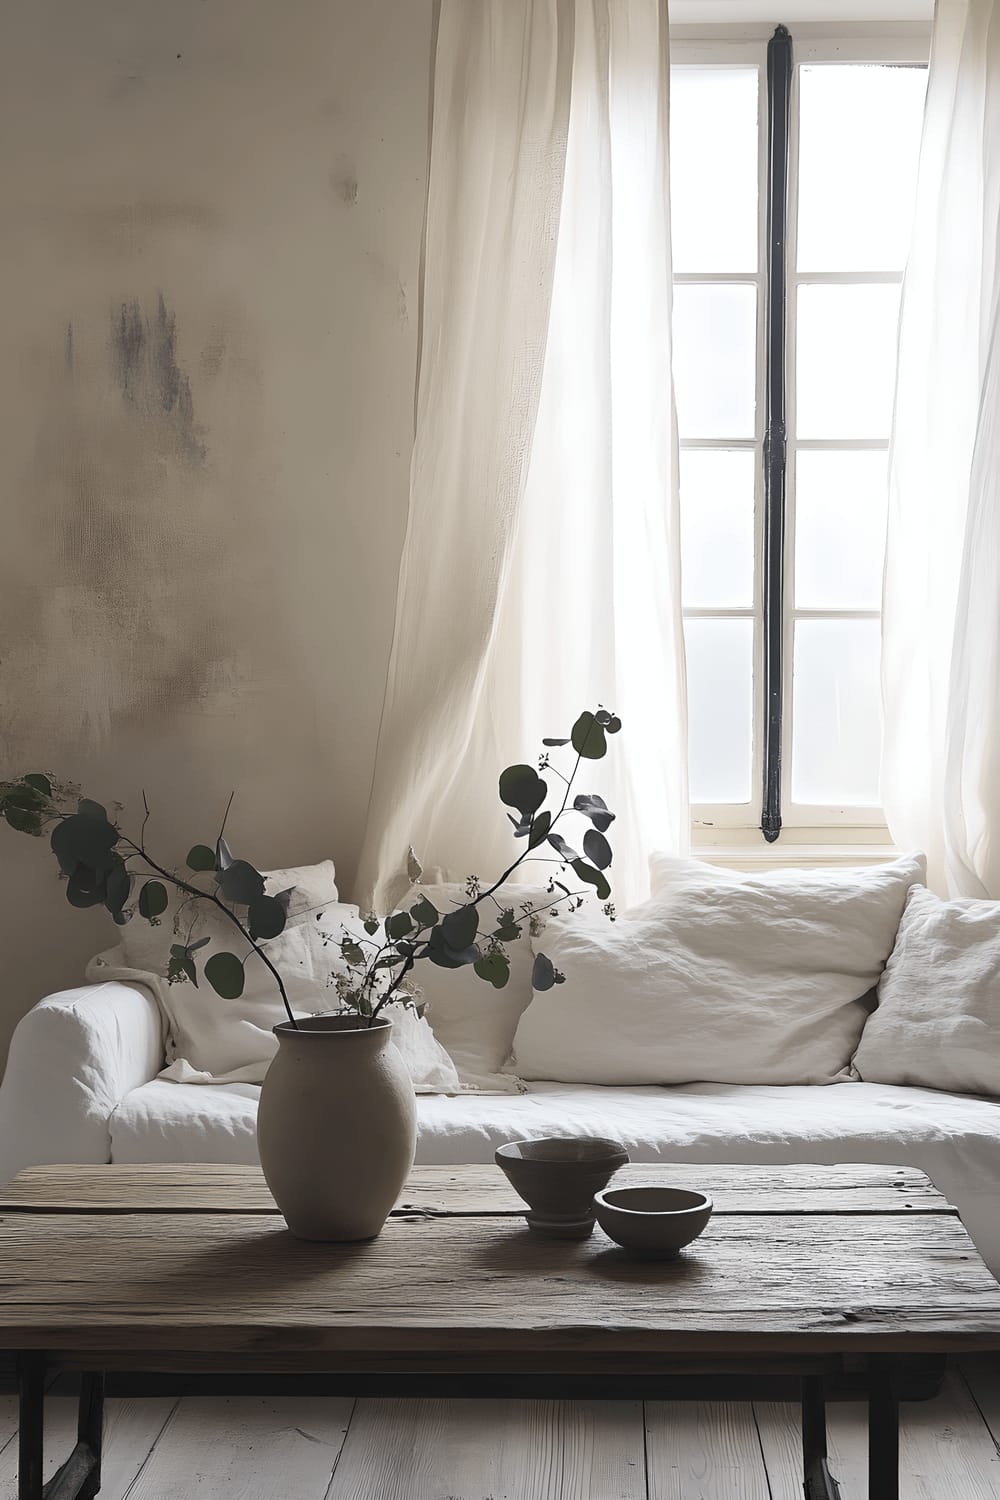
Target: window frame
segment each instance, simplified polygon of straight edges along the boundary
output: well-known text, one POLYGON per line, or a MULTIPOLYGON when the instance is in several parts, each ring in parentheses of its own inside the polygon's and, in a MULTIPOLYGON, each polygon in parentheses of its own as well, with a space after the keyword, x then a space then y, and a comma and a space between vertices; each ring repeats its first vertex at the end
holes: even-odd
POLYGON ((903 273, 865 272, 798 273, 797 256, 799 117, 799 67, 806 63, 879 63, 927 67, 931 32, 929 23, 799 23, 791 25, 792 73, 788 132, 785 267, 785 403, 787 434, 785 463, 782 556, 783 592, 781 606, 782 675, 780 840, 763 834, 765 718, 764 691, 765 637, 764 580, 767 563, 764 550, 765 506, 763 449, 766 432, 768 245, 768 46, 781 22, 747 26, 676 26, 671 28, 671 65, 757 68, 758 77, 758 251, 756 272, 674 272, 675 284, 752 284, 756 286, 758 354, 755 385, 757 413, 753 440, 680 439, 680 449, 751 449, 755 454, 754 519, 754 588, 751 608, 685 607, 684 618, 752 618, 754 675, 751 785, 755 792, 749 803, 692 804, 692 842, 698 846, 729 845, 779 855, 779 844, 789 849, 869 846, 883 848, 891 845, 882 807, 795 804, 791 798, 791 683, 794 626, 797 618, 872 619, 878 610, 798 610, 794 603, 795 531, 795 453, 810 450, 888 450, 888 439, 797 439, 796 434, 796 314, 798 287, 803 284, 900 284, 903 273))

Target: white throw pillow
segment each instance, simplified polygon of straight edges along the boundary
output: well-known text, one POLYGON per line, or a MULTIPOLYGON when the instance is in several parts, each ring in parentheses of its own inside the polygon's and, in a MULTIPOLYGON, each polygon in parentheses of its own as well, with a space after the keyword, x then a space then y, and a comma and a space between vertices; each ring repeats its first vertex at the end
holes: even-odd
MULTIPOLYGON (((165 1020, 166 1077, 183 1082, 261 1082, 278 1045, 272 1028, 287 1018, 272 974, 224 913, 204 902, 185 905, 181 893, 172 893, 169 907, 155 926, 136 914, 120 931, 120 946, 92 961, 87 978, 146 984, 157 999, 165 1020), (243 994, 236 1000, 220 999, 203 976, 204 964, 213 953, 227 950, 247 959, 243 994), (169 984, 165 977, 171 943, 208 937, 210 942, 197 953, 200 982, 169 984)), ((260 945, 281 974, 295 1016, 314 1014, 338 1008, 332 978, 346 970, 337 945, 342 928, 364 938, 357 907, 338 902, 332 861, 264 873, 269 895, 294 887, 285 930, 260 945)), ((408 1063, 417 1088, 449 1092, 460 1088, 458 1075, 446 1052, 435 1042, 429 1026, 401 1007, 393 1007, 394 1039, 408 1063)))
MULTIPOLYGON (((420 988, 434 1034, 456 1065, 463 1085, 473 1088, 516 1092, 517 1082, 500 1072, 509 1057, 518 1020, 532 998, 531 979, 533 960, 528 923, 524 921, 521 938, 504 946, 510 962, 510 976, 506 987, 498 990, 478 977, 471 968, 448 970, 424 961, 416 965, 412 976, 420 988)), ((402 905, 409 909, 420 895, 426 896, 442 915, 466 899, 463 884, 417 885, 402 905)), ((512 907, 518 918, 526 901, 535 909, 552 901, 543 888, 508 884, 494 894, 502 907, 512 907)), ((485 903, 481 920, 484 927, 487 919, 485 903)), ((489 903, 492 913, 499 915, 498 908, 489 903)))
POLYGON ((969 899, 944 901, 927 889, 914 888, 910 893, 893 950, 878 986, 878 1007, 866 1024, 853 1064, 858 1077, 869 1082, 915 1086, 1000 1097, 1000 902, 969 899))
POLYGON ((908 890, 926 874, 922 855, 884 866, 854 871, 784 871, 744 877, 686 860, 666 893, 607 926, 555 923, 536 944, 565 976, 565 982, 535 996, 516 1029, 513 1066, 522 1078, 614 1085, 675 1084, 704 1081, 764 1085, 829 1083, 845 1077, 869 1010, 861 999, 875 986, 892 947, 908 890))

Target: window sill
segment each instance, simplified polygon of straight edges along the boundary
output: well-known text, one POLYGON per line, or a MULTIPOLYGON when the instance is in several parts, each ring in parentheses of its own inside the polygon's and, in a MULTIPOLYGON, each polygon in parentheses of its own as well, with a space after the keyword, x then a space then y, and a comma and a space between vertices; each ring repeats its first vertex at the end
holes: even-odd
POLYGON ((804 844, 781 843, 762 847, 752 847, 736 845, 692 845, 691 856, 703 862, 744 873, 763 873, 778 869, 845 868, 873 866, 890 862, 899 857, 900 852, 893 844, 804 844))

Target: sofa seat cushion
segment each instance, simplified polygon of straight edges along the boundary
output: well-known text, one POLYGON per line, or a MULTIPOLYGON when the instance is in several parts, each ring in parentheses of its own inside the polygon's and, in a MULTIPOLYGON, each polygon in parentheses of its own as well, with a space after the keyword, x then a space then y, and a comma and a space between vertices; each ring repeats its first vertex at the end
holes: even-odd
MULTIPOLYGON (((454 1164, 491 1161, 495 1146, 505 1140, 550 1134, 601 1134, 623 1140, 633 1160, 740 1163, 850 1162, 917 1166, 957 1207, 993 1274, 1000 1272, 1000 1102, 924 1089, 852 1082, 837 1085, 789 1087, 704 1084, 634 1088, 534 1083, 524 1095, 421 1096, 417 1100, 419 1127, 418 1163, 454 1164)), ((112 1161, 121 1162, 188 1160, 256 1164, 255 1118, 259 1089, 251 1085, 184 1085, 156 1080, 128 1093, 111 1119, 112 1161)))

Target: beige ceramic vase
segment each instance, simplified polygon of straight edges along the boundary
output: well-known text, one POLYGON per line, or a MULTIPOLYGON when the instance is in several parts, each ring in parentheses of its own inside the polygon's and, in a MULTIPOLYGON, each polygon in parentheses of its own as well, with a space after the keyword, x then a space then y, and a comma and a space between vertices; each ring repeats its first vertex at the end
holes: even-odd
POLYGON ((264 1079, 259 1105, 257 1134, 261 1163, 267 1184, 291 1232, 301 1239, 327 1241, 367 1240, 379 1234, 412 1166, 416 1142, 416 1112, 413 1087, 404 1059, 391 1043, 392 1023, 381 1018, 370 1027, 355 1016, 314 1016, 274 1027, 280 1045, 264 1079))

